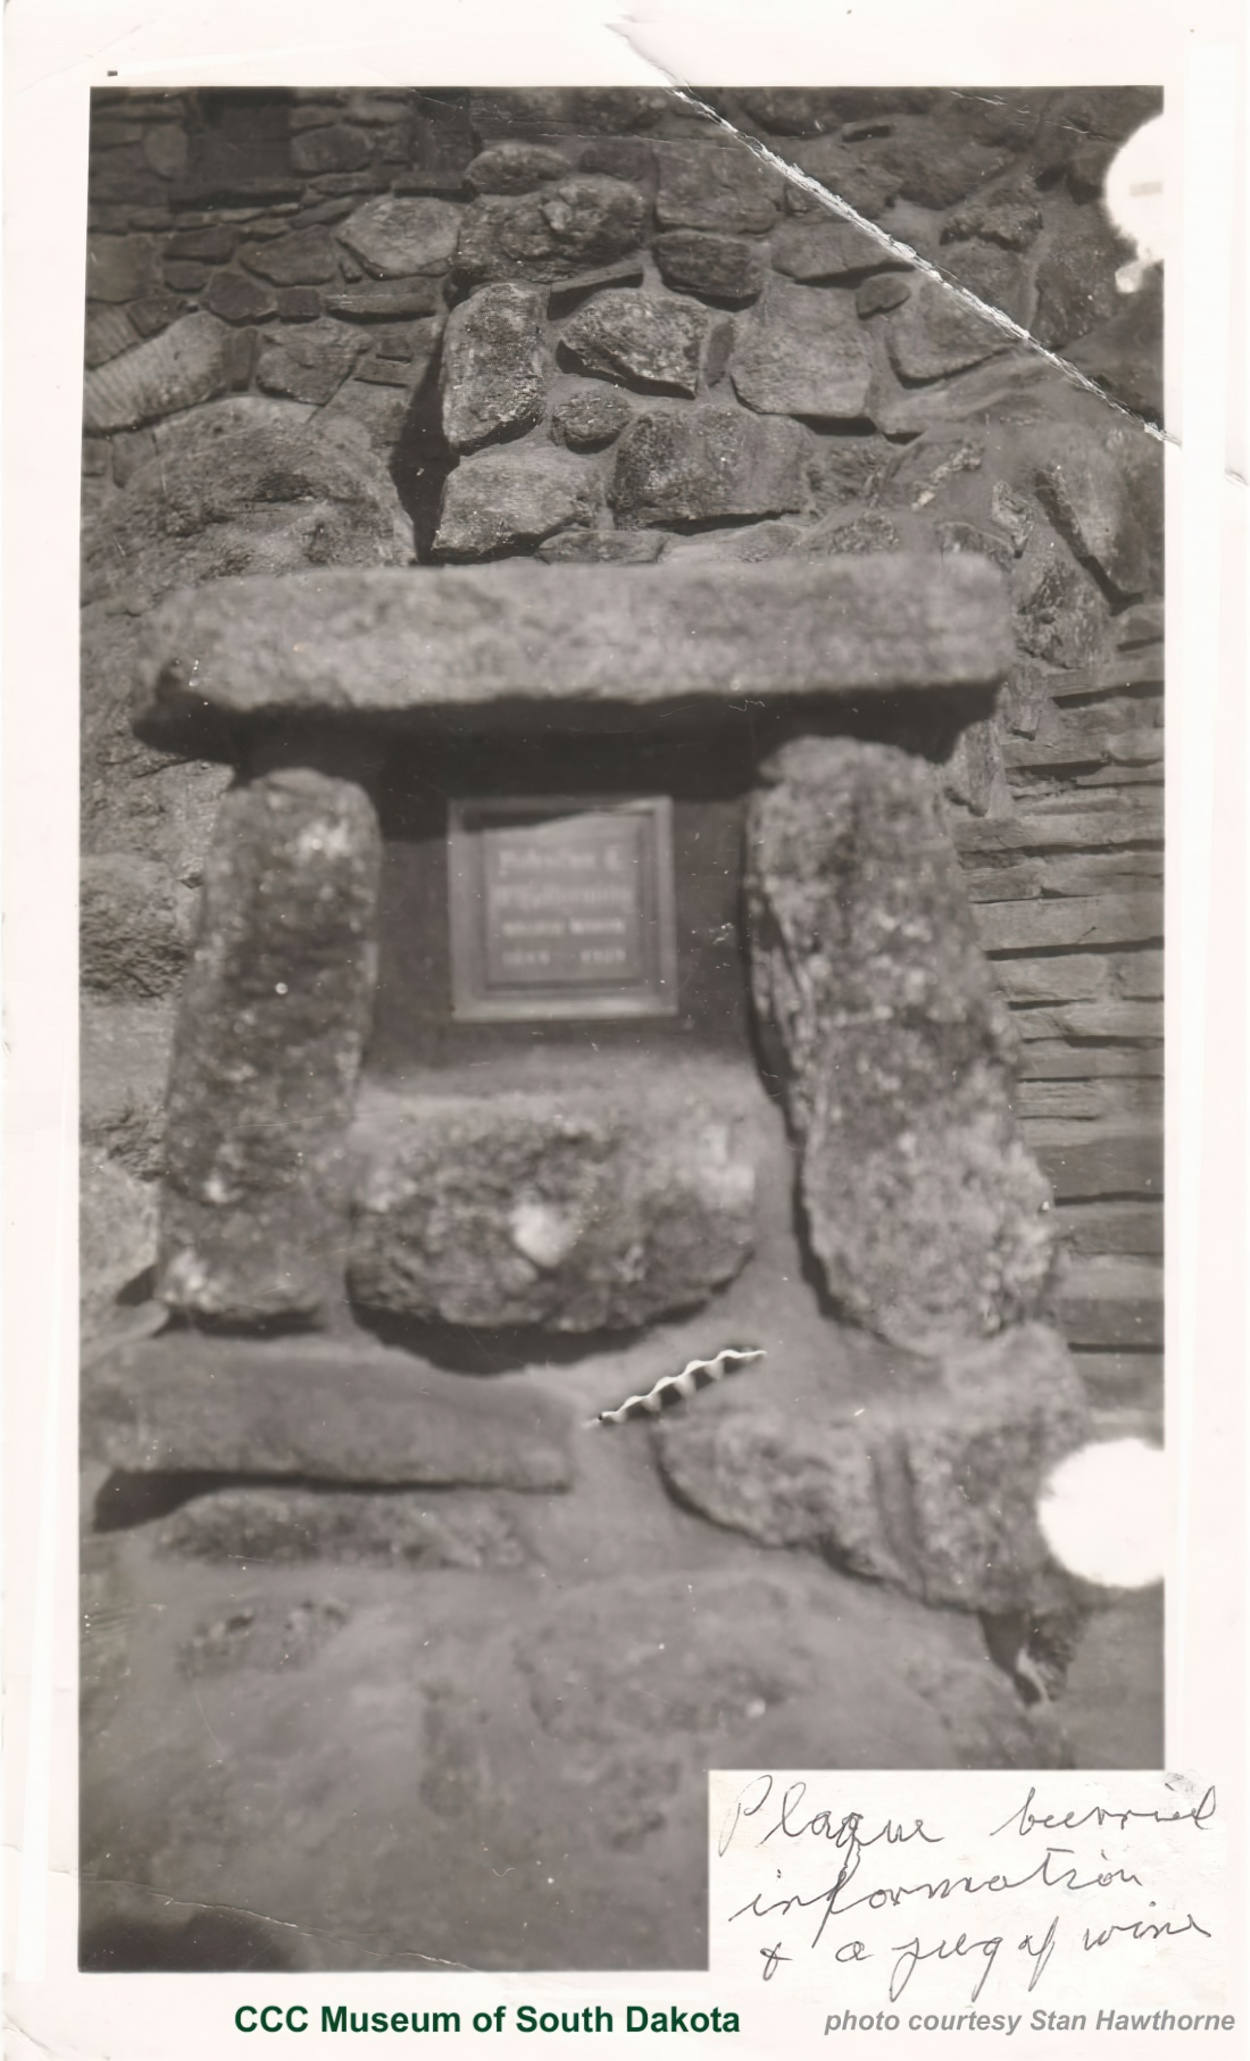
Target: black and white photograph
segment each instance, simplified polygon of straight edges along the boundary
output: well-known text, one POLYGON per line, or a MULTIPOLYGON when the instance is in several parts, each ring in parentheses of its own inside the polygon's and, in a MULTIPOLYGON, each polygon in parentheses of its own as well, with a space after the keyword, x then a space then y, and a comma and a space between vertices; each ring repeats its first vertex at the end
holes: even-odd
POLYGON ((989 88, 97 87, 90 100, 81 533, 81 1967, 84 1971, 704 1969, 709 1769, 1157 1769, 1163 1762, 1162 1573, 1125 1538, 1113 1495, 1157 1458, 1163 1419, 1163 94, 1154 84, 989 88))

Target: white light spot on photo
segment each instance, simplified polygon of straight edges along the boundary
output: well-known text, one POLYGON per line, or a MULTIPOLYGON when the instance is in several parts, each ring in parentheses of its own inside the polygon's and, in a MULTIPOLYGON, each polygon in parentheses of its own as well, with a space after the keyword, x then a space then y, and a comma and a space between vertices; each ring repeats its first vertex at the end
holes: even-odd
POLYGON ((1165 1571, 1169 1500, 1166 1464, 1162 1450, 1135 1437, 1089 1444, 1058 1463, 1044 1482, 1038 1501, 1038 1518, 1044 1537, 1056 1559, 1074 1575, 1100 1586, 1139 1589, 1161 1580, 1165 1571))
POLYGON ((1161 117, 1146 123, 1130 136, 1109 167, 1104 187, 1104 206, 1115 227, 1136 246, 1136 259, 1121 267, 1115 281, 1120 292, 1137 292, 1150 268, 1164 259, 1164 124, 1161 117))

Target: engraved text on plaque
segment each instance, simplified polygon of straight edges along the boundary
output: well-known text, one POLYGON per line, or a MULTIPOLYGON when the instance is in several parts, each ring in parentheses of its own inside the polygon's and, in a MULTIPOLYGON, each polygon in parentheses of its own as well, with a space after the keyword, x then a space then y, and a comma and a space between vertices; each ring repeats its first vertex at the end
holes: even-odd
POLYGON ((671 804, 666 797, 620 799, 463 799, 450 803, 449 860, 454 1008, 460 1018, 524 1019, 664 1015, 676 1010, 671 804))

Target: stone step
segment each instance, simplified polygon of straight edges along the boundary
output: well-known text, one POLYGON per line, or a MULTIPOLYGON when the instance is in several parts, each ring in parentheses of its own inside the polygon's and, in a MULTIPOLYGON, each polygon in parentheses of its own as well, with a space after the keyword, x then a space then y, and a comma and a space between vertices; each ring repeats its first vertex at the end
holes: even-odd
POLYGON ((1059 1203, 1099 1197, 1127 1197, 1158 1200, 1162 1195, 1163 1143, 1160 1123, 1143 1118, 1102 1123, 1043 1119, 1025 1125, 1025 1134, 1051 1184, 1059 1203))
POLYGON ((1158 701, 1133 701, 1113 697, 1092 707, 1064 710, 1053 708, 1045 713, 1034 737, 1010 735, 1004 740, 1003 754, 1006 767, 1034 772, 1066 767, 1157 763, 1163 756, 1164 745, 1158 701))
POLYGON ((306 1481, 559 1490, 571 1484, 573 1410, 523 1375, 480 1377, 449 1374, 408 1353, 350 1339, 285 1336, 257 1342, 172 1329, 156 1339, 112 1354, 83 1375, 83 1450, 117 1470, 301 1477, 306 1481))
POLYGON ((1135 894, 1076 896, 983 905, 976 910, 975 918, 982 945, 990 953, 1004 951, 1017 952, 1153 942, 1163 935, 1163 900, 1161 892, 1135 894))
POLYGON ((1164 1361, 1161 1353, 1146 1351, 1076 1349, 1071 1356, 1094 1404, 1161 1409, 1163 1397, 1164 1361))
POLYGON ((1130 798, 1073 792, 1063 797, 1037 799, 1028 811, 999 817, 952 817, 953 840, 961 854, 1100 851, 1141 844, 1161 844, 1164 831, 1162 795, 1143 795, 1130 798))
POLYGON ((1066 857, 1050 852, 1021 857, 1006 856, 993 863, 991 856, 968 852, 963 858, 965 886, 973 903, 1015 902, 1033 899, 1139 893, 1148 888, 1162 896, 1163 853, 1158 849, 1126 849, 1109 852, 1084 853, 1066 857), (973 863, 981 855, 986 863, 973 863))
POLYGON ((1046 676, 1045 685, 1052 698, 1059 701, 1116 693, 1126 687, 1138 685, 1162 686, 1164 676, 1162 644, 1148 645, 1090 667, 1046 676))
POLYGON ((1019 1080, 1011 1098, 1017 1115, 1022 1121, 1064 1118, 1109 1119, 1124 1115, 1150 1114, 1161 1120, 1162 1082, 1157 1079, 1110 1078, 1104 1079, 1019 1080))
POLYGON ((1018 1011, 1014 1020, 1022 1038, 1051 1040, 1069 1038, 1091 1041, 1125 1042, 1134 1041, 1162 1041, 1164 1026, 1164 1012, 1160 1002, 1134 999, 1101 998, 1087 1001, 1079 1001, 1052 1008, 1038 1006, 1018 1011))
POLYGON ((1066 1268, 1055 1302, 1057 1320, 1072 1346, 1086 1348, 1160 1350, 1163 1344, 1163 1268, 1149 1259, 1112 1256, 1074 1260, 1066 1268))
POLYGON ((1054 1226, 1068 1251, 1081 1258, 1104 1254, 1161 1258, 1164 1247, 1164 1214, 1161 1202, 1103 1202, 1098 1200, 1060 1205, 1054 1213, 1054 1226))
POLYGON ((1081 1046, 1040 1035, 1022 1042, 1016 1068, 1020 1080, 1044 1081, 1077 1080, 1105 1080, 1115 1077, 1146 1080, 1161 1078, 1164 1070, 1164 1053, 1161 1045, 1117 1045, 1081 1046))

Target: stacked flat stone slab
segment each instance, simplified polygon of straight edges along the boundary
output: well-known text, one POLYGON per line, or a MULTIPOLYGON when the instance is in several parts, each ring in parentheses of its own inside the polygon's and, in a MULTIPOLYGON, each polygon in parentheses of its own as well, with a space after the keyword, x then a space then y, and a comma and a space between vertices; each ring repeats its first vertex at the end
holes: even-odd
POLYGON ((837 1310, 898 1344, 924 1353, 994 1332, 1036 1313, 1050 1277, 1049 1189, 1017 1131, 1011 1107, 1013 1045, 1007 1011, 980 948, 929 766, 892 746, 847 739, 806 738, 791 742, 762 770, 766 784, 754 796, 748 835, 747 900, 754 998, 798 1146, 800 1195, 810 1244, 837 1310))
POLYGON ((682 702, 708 711, 745 692, 768 701, 827 702, 841 697, 913 691, 931 701, 962 695, 960 721, 989 706, 1010 658, 1001 577, 987 561, 893 557, 825 565, 630 568, 517 564, 417 572, 382 569, 224 582, 172 596, 152 618, 140 670, 138 722, 154 731, 215 717, 236 725, 271 718, 353 716, 363 723, 424 718, 470 708, 504 721, 511 707, 542 707, 544 724, 575 729, 593 719, 594 708, 628 706, 639 723, 682 702))
POLYGON ((119 1351, 93 1371, 84 1391, 84 1443, 91 1455, 122 1471, 271 1475, 343 1483, 454 1485, 534 1491, 562 1490, 571 1480, 571 1410, 518 1376, 479 1384, 449 1375, 402 1352, 323 1339, 272 1344, 180 1334, 119 1351))
POLYGON ((206 868, 198 935, 184 984, 170 1076, 158 1292, 172 1309, 202 1320, 236 1325, 316 1317, 342 1268, 347 1199, 343 1145, 371 1011, 376 967, 375 927, 380 841, 372 803, 356 783, 295 766, 232 788, 223 802, 206 868))

